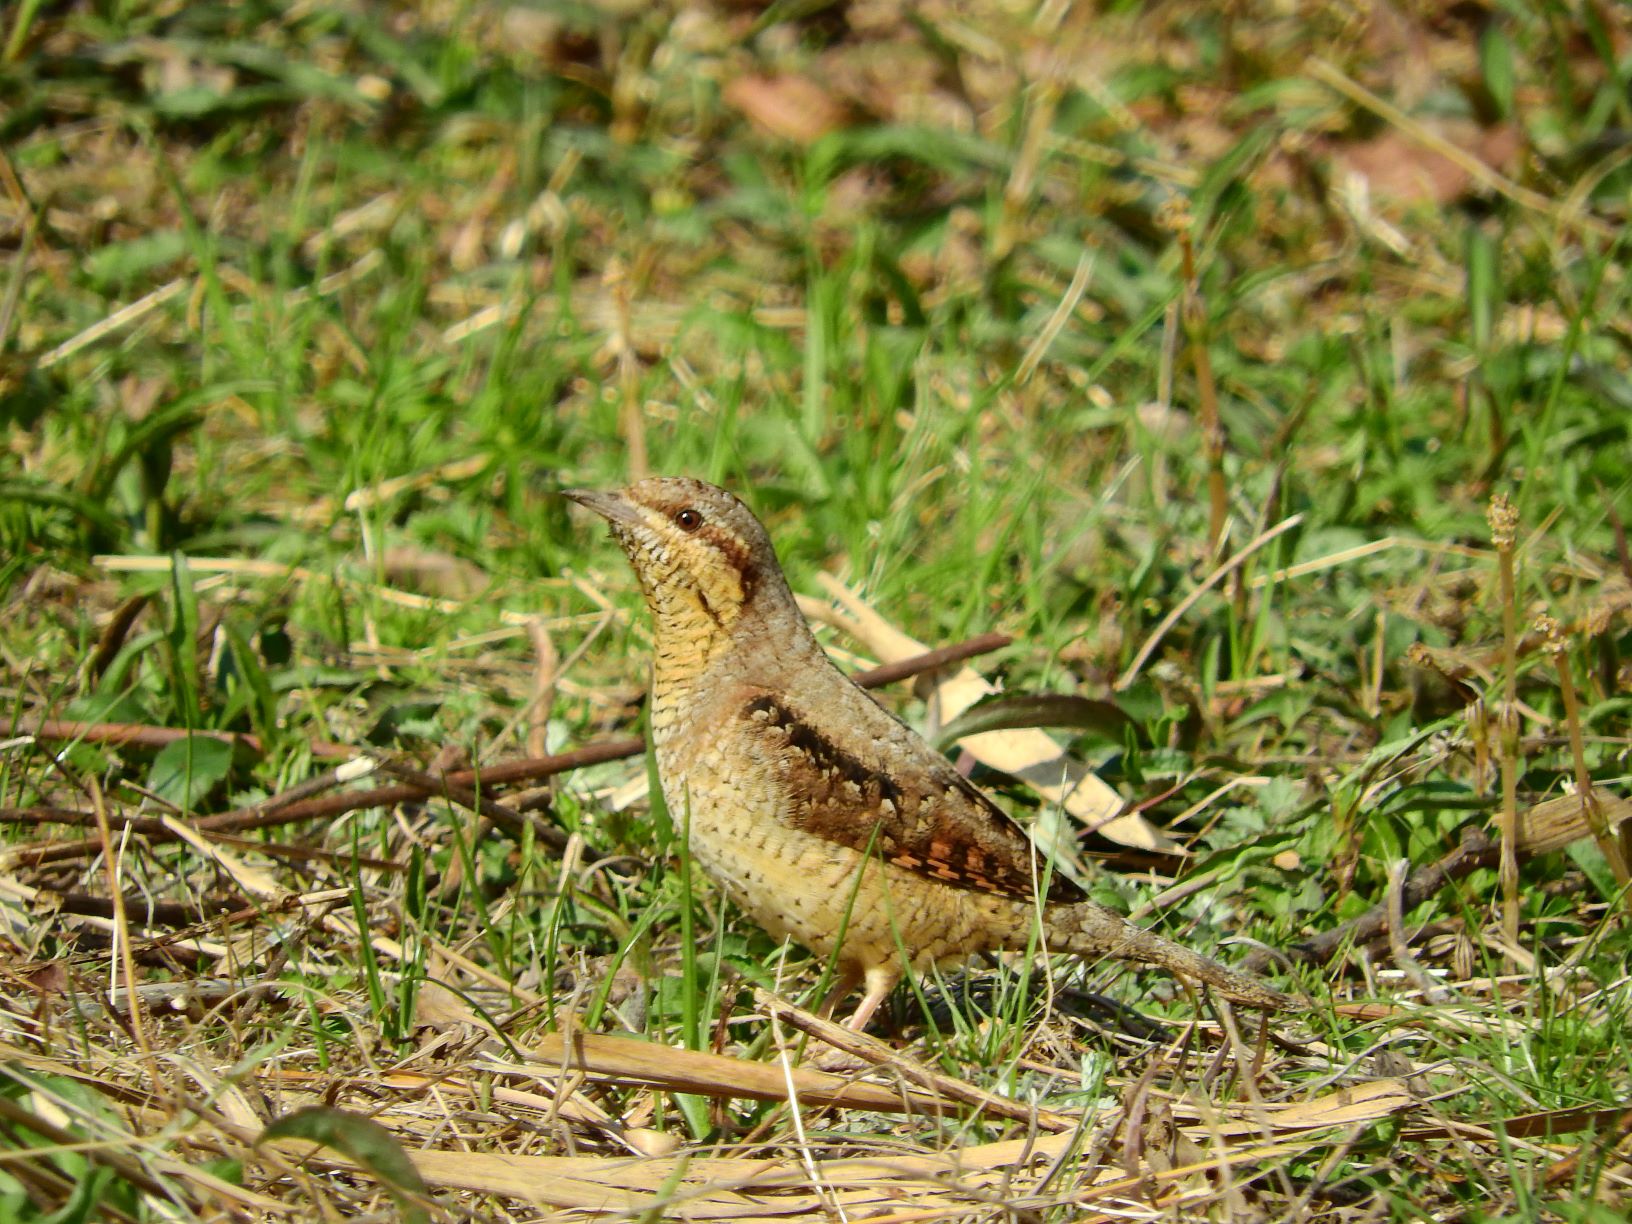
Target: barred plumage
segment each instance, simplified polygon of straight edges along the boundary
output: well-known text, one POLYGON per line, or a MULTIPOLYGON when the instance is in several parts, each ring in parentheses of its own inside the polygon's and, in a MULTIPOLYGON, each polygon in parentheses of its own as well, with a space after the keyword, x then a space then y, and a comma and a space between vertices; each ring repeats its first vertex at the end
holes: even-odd
POLYGON ((1142 929, 1090 901, 1063 875, 1046 872, 1024 831, 927 744, 839 671, 820 648, 793 599, 765 529, 737 497, 695 479, 655 478, 614 493, 569 490, 565 495, 606 518, 633 566, 655 623, 651 724, 662 787, 671 815, 690 830, 693 855, 735 902, 775 936, 790 936, 821 955, 837 955, 851 982, 866 981, 866 995, 849 1023, 861 1028, 901 975, 904 958, 918 968, 1005 948, 1024 948, 1039 918, 1043 943, 1050 951, 1127 959, 1199 980, 1247 1006, 1278 1010, 1291 1000, 1262 983, 1142 929))

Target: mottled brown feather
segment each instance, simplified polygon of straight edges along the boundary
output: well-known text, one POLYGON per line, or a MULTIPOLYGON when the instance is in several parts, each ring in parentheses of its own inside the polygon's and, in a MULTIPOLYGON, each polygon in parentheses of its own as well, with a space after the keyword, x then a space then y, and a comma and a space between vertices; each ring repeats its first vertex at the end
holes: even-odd
POLYGON ((1082 890, 1034 856, 1033 845, 1017 824, 941 758, 919 759, 910 787, 901 787, 885 770, 837 744, 808 718, 773 694, 761 693, 744 702, 740 717, 764 737, 764 754, 775 763, 786 798, 783 817, 797 828, 954 886, 1029 900, 1036 895, 1036 886, 1048 875, 1047 901, 1064 905, 1085 899, 1082 890))
POLYGON ((1068 878, 1048 872, 1022 828, 953 769, 948 761, 835 669, 802 617, 762 524, 731 494, 700 481, 656 477, 614 494, 573 489, 568 496, 607 518, 639 577, 655 624, 650 727, 667 807, 688 832, 695 860, 773 936, 792 937, 866 981, 867 994, 850 1022, 861 1027, 908 963, 921 968, 985 951, 1041 944, 1054 951, 1154 964, 1210 984, 1255 1008, 1284 1008, 1290 1001, 1262 984, 1132 924, 1089 900, 1068 878), (1040 914, 1036 889, 1047 878, 1040 914))

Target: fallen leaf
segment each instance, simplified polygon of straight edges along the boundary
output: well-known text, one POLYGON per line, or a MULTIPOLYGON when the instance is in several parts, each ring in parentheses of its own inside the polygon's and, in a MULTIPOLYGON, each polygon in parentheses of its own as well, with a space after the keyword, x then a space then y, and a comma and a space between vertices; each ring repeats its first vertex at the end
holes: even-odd
MULTIPOLYGON (((1333 150, 1333 161, 1340 170, 1363 177, 1373 198, 1404 204, 1448 205, 1468 194, 1474 183, 1470 171, 1398 129, 1388 129, 1371 140, 1342 145, 1333 150)), ((1509 174, 1516 164, 1522 141, 1515 127, 1505 124, 1484 128, 1467 121, 1450 121, 1425 127, 1502 174, 1509 174)))
POLYGON ((826 90, 808 78, 793 73, 776 76, 741 76, 727 83, 722 94, 725 101, 772 135, 807 146, 822 136, 845 126, 847 109, 826 90))

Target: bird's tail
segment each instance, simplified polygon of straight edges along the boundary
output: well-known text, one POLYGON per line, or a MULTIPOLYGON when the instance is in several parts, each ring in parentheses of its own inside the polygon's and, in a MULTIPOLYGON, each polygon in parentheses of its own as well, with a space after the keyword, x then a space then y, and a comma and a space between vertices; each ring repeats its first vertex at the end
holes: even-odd
POLYGON ((1111 957, 1159 967, 1181 977, 1194 979, 1212 987, 1231 1001, 1254 1008, 1272 1011, 1290 1008, 1295 1000, 1271 988, 1252 975, 1232 970, 1206 957, 1134 925, 1113 912, 1089 901, 1050 909, 1045 927, 1048 951, 1091 958, 1111 957))

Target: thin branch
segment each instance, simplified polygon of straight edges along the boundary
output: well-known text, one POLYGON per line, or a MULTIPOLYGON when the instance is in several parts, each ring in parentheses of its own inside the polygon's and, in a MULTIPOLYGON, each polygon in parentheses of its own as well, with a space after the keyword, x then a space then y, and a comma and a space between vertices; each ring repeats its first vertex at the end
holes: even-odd
MULTIPOLYGON (((413 780, 392 785, 313 798, 294 798, 315 788, 326 789, 344 780, 344 769, 333 770, 256 805, 200 818, 189 826, 202 833, 236 833, 313 819, 331 819, 349 812, 441 796, 475 811, 516 832, 524 823, 533 823, 540 839, 559 851, 565 844, 567 835, 510 807, 478 795, 472 788, 537 781, 588 766, 636 756, 646 750, 642 738, 621 738, 541 757, 520 758, 481 768, 430 775, 397 764, 385 768, 413 780)), ((1013 639, 999 633, 990 633, 854 676, 862 687, 876 687, 1000 648, 1013 639)), ((102 742, 160 745, 189 734, 184 730, 133 724, 79 724, 47 719, 31 729, 20 724, 12 730, 48 738, 83 739, 86 727, 107 732, 102 742)), ((102 845, 94 838, 51 845, 0 851, 0 863, 34 867, 95 855, 102 845)), ((82 815, 69 809, 0 809, 0 823, 79 823, 82 815)), ((110 818, 157 843, 175 841, 175 835, 158 820, 137 816, 122 818, 110 814, 110 818)), ((258 743, 253 737, 206 731, 214 737, 258 743)))
POLYGON ((1012 643, 1013 637, 999 632, 990 632, 893 663, 879 666, 856 674, 852 677, 855 683, 864 688, 875 688, 939 669, 951 664, 1000 649, 1012 643))
MULTIPOLYGON (((133 745, 138 747, 161 748, 171 743, 193 737, 215 740, 236 747, 243 747, 257 754, 265 752, 260 738, 252 734, 213 730, 194 730, 146 724, 93 722, 52 719, 31 720, 21 719, 12 724, 8 734, 55 742, 68 741, 107 744, 113 746, 133 745)), ((314 755, 325 757, 348 757, 354 755, 353 751, 342 746, 314 741, 312 748, 314 755)))
MULTIPOLYGON (((1497 863, 1500 857, 1500 846, 1478 827, 1470 826, 1464 830, 1460 844, 1441 858, 1412 872, 1396 894, 1401 913, 1433 897, 1452 881, 1497 863)), ((1388 932, 1390 903, 1385 901, 1355 918, 1313 938, 1285 949, 1285 954, 1293 960, 1314 964, 1325 964, 1341 949, 1352 944, 1363 943, 1388 932)), ((1260 967, 1275 955, 1260 948, 1244 959, 1244 968, 1260 967)))

